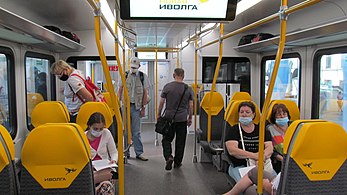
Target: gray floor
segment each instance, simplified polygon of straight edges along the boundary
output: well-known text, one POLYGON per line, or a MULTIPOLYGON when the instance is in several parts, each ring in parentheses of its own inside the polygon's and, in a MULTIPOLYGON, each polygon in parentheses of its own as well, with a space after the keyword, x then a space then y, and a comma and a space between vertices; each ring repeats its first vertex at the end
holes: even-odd
POLYGON ((165 162, 162 156, 162 150, 161 145, 157 146, 154 145, 154 134, 153 125, 144 125, 142 132, 142 138, 145 152, 144 155, 150 159, 146 162, 140 161, 134 158, 134 152, 132 147, 131 150, 131 157, 125 167, 125 194, 130 195, 144 194, 147 195, 192 195, 196 194, 203 195, 208 195, 221 194, 229 190, 230 188, 223 173, 218 171, 209 163, 192 163, 193 154, 194 134, 188 134, 184 159, 182 168, 177 169, 173 169, 170 171, 165 171, 165 162))

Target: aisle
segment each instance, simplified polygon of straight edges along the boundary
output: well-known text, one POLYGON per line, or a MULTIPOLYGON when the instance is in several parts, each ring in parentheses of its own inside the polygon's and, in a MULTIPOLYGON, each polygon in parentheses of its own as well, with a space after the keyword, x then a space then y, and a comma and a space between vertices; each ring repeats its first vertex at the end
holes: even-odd
POLYGON ((131 157, 125 167, 125 195, 135 195, 139 194, 152 195, 208 195, 221 194, 229 190, 229 187, 223 174, 224 173, 218 172, 210 163, 192 163, 193 147, 194 135, 190 133, 187 137, 187 143, 184 157, 183 166, 178 169, 173 168, 170 172, 165 170, 165 162, 162 156, 162 151, 161 146, 154 146, 154 134, 153 127, 148 127, 143 129, 142 136, 145 151, 144 155, 149 158, 149 161, 145 162, 138 160, 134 158, 135 155, 132 147, 131 150, 131 157))

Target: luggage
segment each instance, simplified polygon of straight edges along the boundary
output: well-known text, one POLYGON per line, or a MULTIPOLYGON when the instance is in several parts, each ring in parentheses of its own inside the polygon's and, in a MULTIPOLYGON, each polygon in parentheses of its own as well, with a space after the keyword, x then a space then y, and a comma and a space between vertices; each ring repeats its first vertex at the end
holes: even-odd
POLYGON ((60 30, 61 29, 55 26, 46 25, 44 26, 43 27, 52 31, 58 34, 62 35, 62 31, 60 30))

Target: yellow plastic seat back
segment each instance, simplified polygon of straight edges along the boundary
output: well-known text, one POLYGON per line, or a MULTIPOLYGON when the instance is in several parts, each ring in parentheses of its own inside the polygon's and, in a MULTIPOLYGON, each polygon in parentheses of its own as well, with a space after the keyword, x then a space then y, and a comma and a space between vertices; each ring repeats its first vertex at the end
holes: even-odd
POLYGON ((30 132, 24 143, 21 156, 23 166, 21 176, 21 194, 94 194, 94 189, 93 172, 91 164, 89 145, 86 136, 83 131, 78 125, 69 123, 49 123, 37 127, 30 132))
MULTIPOLYGON (((239 119, 238 108, 240 104, 240 103, 245 102, 245 100, 235 100, 230 106, 229 111, 225 119, 229 124, 231 126, 235 125, 239 123, 239 119)), ((260 120, 260 112, 259 108, 255 102, 246 100, 246 101, 251 102, 254 104, 256 109, 255 114, 255 118, 253 119, 253 123, 255 124, 259 124, 260 120)))
POLYGON ((111 110, 107 104, 103 102, 87 102, 83 104, 80 109, 77 116, 76 123, 81 126, 83 130, 86 130, 87 128, 87 122, 90 117, 93 113, 98 112, 102 113, 105 118, 106 126, 106 128, 109 128, 113 122, 113 115, 111 110))
POLYGON ((284 138, 284 159, 282 167, 282 172, 280 186, 280 194, 346 194, 347 190, 347 133, 340 125, 330 122, 319 120, 297 120, 290 125, 284 138))
MULTIPOLYGON (((213 92, 212 97, 212 102, 211 115, 215 116, 216 115, 223 109, 224 111, 224 101, 222 95, 218 92, 213 92)), ((203 110, 207 113, 208 113, 210 101, 210 96, 211 92, 207 92, 204 96, 202 100, 201 101, 200 105, 203 110)))
POLYGON ((0 126, 0 181, 1 179, 0 186, 0 194, 19 194, 19 184, 14 164, 15 154, 15 150, 13 142, 11 136, 7 130, 6 129, 6 128, 1 125, 0 126))
POLYGON ((31 117, 33 111, 36 106, 37 105, 42 102, 44 101, 44 100, 43 96, 39 93, 28 93, 27 96, 27 108, 28 116, 31 117))
POLYGON ((234 92, 234 93, 228 104, 226 110, 225 108, 225 113, 224 118, 226 119, 227 116, 230 108, 233 103, 233 101, 238 100, 246 100, 250 101, 252 100, 250 94, 247 92, 234 92))
POLYGON ((290 121, 299 120, 300 118, 300 111, 296 103, 297 102, 295 102, 291 100, 272 100, 270 103, 269 110, 266 119, 268 121, 270 121, 272 109, 273 109, 274 105, 279 104, 284 104, 287 108, 291 117, 290 121))
POLYGON ((68 112, 67 108, 63 102, 59 101, 45 101, 40 103, 33 109, 31 121, 34 127, 38 127, 40 125, 48 123, 68 123, 70 120, 70 116, 68 112))

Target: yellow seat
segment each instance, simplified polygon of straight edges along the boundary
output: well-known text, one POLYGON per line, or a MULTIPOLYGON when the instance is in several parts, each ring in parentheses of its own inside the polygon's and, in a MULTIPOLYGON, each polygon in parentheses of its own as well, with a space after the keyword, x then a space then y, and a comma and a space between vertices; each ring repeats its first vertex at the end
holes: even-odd
POLYGON ((14 163, 15 157, 15 148, 11 136, 7 130, 6 129, 6 128, 1 125, 0 126, 0 181, 1 179, 0 186, 0 194, 19 194, 19 183, 15 168, 15 161, 14 163))
POLYGON ((66 107, 64 103, 60 101, 45 101, 40 103, 33 109, 31 121, 34 127, 38 127, 40 125, 48 123, 68 123, 70 120, 70 116, 66 107))
POLYGON ((296 120, 290 125, 284 138, 284 158, 281 175, 280 188, 276 191, 280 194, 346 194, 347 190, 347 133, 340 125, 330 122, 319 120, 296 120))
POLYGON ((21 175, 21 194, 94 194, 94 190, 93 172, 91 162, 91 157, 88 140, 82 129, 78 125, 70 123, 48 123, 37 127, 30 132, 23 145, 21 157, 23 167, 21 175))
POLYGON ((112 125, 113 121, 113 115, 111 110, 107 104, 103 102, 86 102, 86 103, 82 105, 79 111, 76 119, 76 123, 81 126, 83 130, 86 130, 87 128, 87 122, 90 117, 93 113, 98 112, 102 113, 105 118, 106 126, 106 128, 108 128, 112 125))
POLYGON ((43 96, 39 93, 28 93, 27 96, 27 111, 28 117, 31 117, 32 115, 32 113, 36 105, 44 101, 44 100, 43 96))
MULTIPOLYGON (((228 114, 225 119, 229 124, 231 126, 238 124, 239 122, 238 108, 240 104, 241 103, 249 100, 235 100, 230 106, 228 114)), ((251 102, 255 105, 256 109, 255 114, 255 118, 253 119, 253 123, 255 124, 259 124, 260 120, 260 111, 258 107, 255 102, 251 101, 248 102, 251 102)))
POLYGON ((227 116, 230 108, 233 103, 233 101, 238 100, 246 100, 250 101, 252 100, 250 94, 247 92, 234 92, 234 93, 228 104, 226 110, 225 108, 225 113, 224 118, 225 120, 227 116))
POLYGON ((297 102, 295 102, 291 100, 272 100, 270 103, 269 110, 267 114, 266 120, 269 121, 270 121, 271 115, 272 110, 275 104, 284 104, 287 108, 289 112, 291 118, 290 121, 299 120, 300 118, 300 111, 296 103, 297 102))

